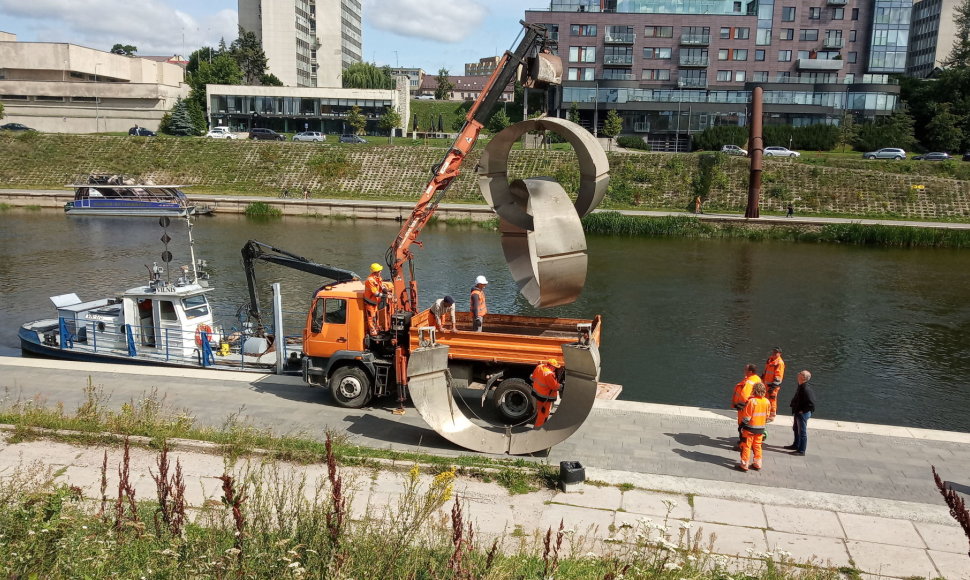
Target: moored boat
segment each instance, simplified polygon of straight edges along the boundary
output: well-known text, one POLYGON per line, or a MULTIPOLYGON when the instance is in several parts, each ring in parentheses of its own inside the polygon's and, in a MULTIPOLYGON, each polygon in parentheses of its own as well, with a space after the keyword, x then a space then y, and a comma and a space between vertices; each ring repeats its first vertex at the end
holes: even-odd
POLYGON ((67 202, 63 210, 70 215, 125 216, 145 216, 149 217, 174 216, 211 213, 211 208, 192 205, 189 201, 179 185, 160 185, 148 182, 139 184, 133 180, 116 175, 91 175, 87 183, 68 185, 74 188, 75 194, 74 200, 67 202))

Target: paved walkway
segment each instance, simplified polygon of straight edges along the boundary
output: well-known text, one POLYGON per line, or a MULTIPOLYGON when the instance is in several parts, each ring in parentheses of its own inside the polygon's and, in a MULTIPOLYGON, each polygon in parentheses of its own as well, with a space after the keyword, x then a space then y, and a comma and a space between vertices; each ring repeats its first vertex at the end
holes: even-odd
MULTIPOLYGON (((970 434, 811 419, 809 455, 796 458, 779 448, 790 442, 790 417, 779 417, 771 430, 762 472, 739 473, 731 468, 738 458, 732 447, 736 424, 731 412, 618 401, 598 403, 579 433, 535 461, 580 460, 588 478, 620 487, 586 487, 581 495, 547 491, 511 498, 504 489, 474 481, 461 481, 457 489, 466 491, 472 515, 484 533, 542 530, 564 518, 567 525, 600 540, 625 531, 618 527, 647 515, 656 523, 666 514, 665 498, 677 501, 670 516, 716 536, 715 553, 743 556, 731 566, 748 566, 750 555, 782 549, 801 561, 812 558, 891 577, 921 576, 970 579, 970 544, 950 516, 932 480, 930 464, 959 491, 970 492, 970 434)), ((63 401, 69 410, 80 403, 89 376, 110 395, 113 408, 157 388, 169 406, 188 409, 200 423, 218 426, 235 411, 255 424, 320 439, 328 428, 346 431, 360 445, 454 456, 468 453, 445 442, 426 426, 413 409, 401 418, 382 408, 353 411, 331 406, 328 393, 304 386, 298 378, 198 370, 167 369, 0 357, 0 399, 44 397, 50 402, 63 401)), ((102 451, 73 449, 47 443, 0 445, 0 473, 20 456, 39 455, 54 465, 66 466, 73 483, 90 486, 102 451)), ((367 496, 376 507, 392 506, 401 485, 392 473, 380 474, 374 483, 361 486, 358 501, 367 496)), ((222 459, 191 455, 200 488, 216 493, 212 478, 222 473, 222 459)), ((145 468, 141 485, 151 484, 145 468)))

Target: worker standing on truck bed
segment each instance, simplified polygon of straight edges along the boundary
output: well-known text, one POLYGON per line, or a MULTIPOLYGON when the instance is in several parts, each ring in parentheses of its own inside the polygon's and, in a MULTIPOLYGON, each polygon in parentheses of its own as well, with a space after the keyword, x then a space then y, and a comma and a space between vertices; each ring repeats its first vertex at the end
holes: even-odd
POLYGON ((456 332, 456 320, 454 300, 450 295, 443 296, 443 298, 436 300, 429 310, 431 315, 433 324, 439 332, 444 330, 445 322, 446 317, 450 317, 450 332, 456 332))
POLYGON ((364 303, 365 323, 365 329, 367 334, 372 337, 376 337, 379 329, 378 318, 379 303, 384 296, 384 282, 381 276, 382 266, 377 263, 372 263, 370 267, 371 274, 365 280, 363 296, 364 303))
POLYGON ((557 374, 560 364, 557 359, 553 358, 538 364, 531 375, 533 394, 537 401, 537 412, 534 424, 535 429, 541 427, 549 416, 553 404, 556 400, 561 387, 557 374))
POLYGON ((762 378, 767 390, 767 398, 770 403, 770 410, 767 421, 770 422, 774 421, 777 411, 777 399, 785 371, 785 363, 781 356, 781 348, 775 347, 766 363, 762 378))
POLYGON ((476 277, 476 285, 471 289, 470 304, 470 311, 472 319, 473 331, 480 332, 483 330, 484 317, 488 314, 485 292, 485 287, 488 283, 487 279, 482 275, 476 277))

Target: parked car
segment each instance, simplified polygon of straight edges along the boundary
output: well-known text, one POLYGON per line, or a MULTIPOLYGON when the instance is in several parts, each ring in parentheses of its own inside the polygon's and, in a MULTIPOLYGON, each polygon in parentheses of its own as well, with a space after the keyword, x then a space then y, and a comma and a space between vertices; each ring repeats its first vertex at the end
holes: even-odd
POLYGON ((35 131, 31 128, 19 123, 8 123, 0 126, 0 130, 9 131, 35 131))
POLYGON ((764 157, 784 157, 793 158, 800 157, 800 153, 795 151, 790 150, 785 147, 779 146, 769 146, 764 148, 763 153, 764 157))
POLYGON ((946 161, 952 158, 948 153, 942 152, 931 152, 913 157, 914 160, 937 161, 946 161))
POLYGON ((249 138, 257 140, 272 140, 281 141, 286 140, 284 136, 268 128, 252 128, 249 133, 249 138))
POLYGON ((434 95, 422 94, 424 95, 419 95, 415 97, 415 99, 420 100, 435 100, 435 96, 434 95))
POLYGON ((137 125, 129 129, 128 135, 131 136, 153 137, 157 136, 156 132, 150 130, 144 127, 139 127, 137 125))
POLYGON ((367 143, 367 140, 363 138, 358 135, 350 134, 345 134, 340 136, 339 141, 341 143, 367 143))
POLYGON ((901 160, 906 158, 906 153, 903 149, 897 148, 883 148, 876 151, 864 153, 863 155, 864 159, 886 159, 901 160))
POLYGON ((970 161, 970 152, 966 153, 964 153, 962 157, 962 161, 970 161))
POLYGON ((748 151, 736 145, 723 145, 720 151, 729 155, 746 156, 748 155, 748 151))
POLYGON ((292 138, 293 142, 294 141, 321 142, 326 140, 326 136, 322 133, 313 131, 305 131, 295 134, 292 138))
POLYGON ((211 128, 206 135, 207 138, 226 139, 235 139, 239 138, 227 127, 223 126, 217 126, 211 128))

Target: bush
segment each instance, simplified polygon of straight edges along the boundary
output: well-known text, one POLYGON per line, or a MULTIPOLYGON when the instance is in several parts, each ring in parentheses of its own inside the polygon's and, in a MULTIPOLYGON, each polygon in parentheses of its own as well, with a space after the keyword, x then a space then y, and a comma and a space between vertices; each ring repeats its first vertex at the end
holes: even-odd
POLYGON ((629 149, 636 149, 648 151, 652 150, 649 144, 644 141, 641 137, 631 136, 620 136, 617 140, 617 146, 629 149))
POLYGON ((693 135, 693 150, 700 150, 719 151, 724 144, 744 145, 747 141, 749 132, 746 127, 730 126, 719 126, 706 129, 700 133, 693 135))

